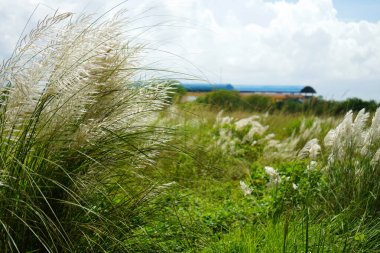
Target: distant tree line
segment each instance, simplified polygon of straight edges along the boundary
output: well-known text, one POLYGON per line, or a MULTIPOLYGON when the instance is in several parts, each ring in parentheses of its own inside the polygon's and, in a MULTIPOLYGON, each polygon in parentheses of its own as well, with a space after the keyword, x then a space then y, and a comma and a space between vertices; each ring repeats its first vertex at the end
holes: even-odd
POLYGON ((207 104, 214 108, 230 111, 241 110, 250 111, 267 112, 272 113, 276 112, 295 113, 302 113, 318 115, 340 115, 345 113, 349 110, 358 111, 364 108, 370 112, 374 112, 380 105, 380 104, 373 100, 367 101, 357 98, 350 98, 343 101, 326 100, 319 97, 311 97, 304 99, 292 98, 276 101, 273 97, 269 96, 255 94, 246 96, 240 96, 239 92, 235 91, 220 90, 214 91, 208 93, 204 96, 197 98, 196 102, 207 104))

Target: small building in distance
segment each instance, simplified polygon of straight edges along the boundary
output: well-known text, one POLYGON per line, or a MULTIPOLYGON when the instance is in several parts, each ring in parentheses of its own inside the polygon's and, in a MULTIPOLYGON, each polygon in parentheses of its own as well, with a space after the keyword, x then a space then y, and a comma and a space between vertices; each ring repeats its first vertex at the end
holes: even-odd
POLYGON ((193 101, 198 97, 204 95, 209 92, 217 90, 226 90, 237 91, 243 96, 255 94, 267 96, 271 96, 274 100, 295 99, 305 99, 312 96, 317 93, 314 88, 310 86, 296 85, 243 85, 221 84, 194 83, 193 83, 181 83, 181 85, 187 92, 183 100, 186 101, 193 101))
POLYGON ((276 100, 293 99, 305 99, 312 96, 317 93, 314 88, 310 86, 294 85, 234 85, 234 89, 238 91, 242 95, 249 95, 256 94, 270 96, 276 100))

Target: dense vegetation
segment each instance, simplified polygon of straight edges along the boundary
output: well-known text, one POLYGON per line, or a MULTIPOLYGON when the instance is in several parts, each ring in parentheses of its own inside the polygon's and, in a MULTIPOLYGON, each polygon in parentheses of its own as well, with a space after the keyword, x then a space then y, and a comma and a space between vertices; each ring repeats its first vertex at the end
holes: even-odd
POLYGON ((271 115, 237 111, 230 113, 224 113, 211 110, 201 105, 190 103, 171 108, 163 118, 171 125, 180 125, 183 135, 177 135, 172 141, 185 152, 163 154, 156 169, 144 171, 152 178, 166 178, 177 182, 178 199, 177 214, 183 218, 182 223, 191 233, 191 238, 199 251, 212 252, 376 252, 380 249, 379 190, 379 150, 380 110, 371 115, 363 110, 356 115, 350 112, 343 118, 337 118, 282 114, 278 113, 271 115))
POLYGON ((291 113, 299 113, 317 115, 326 115, 333 116, 344 115, 347 111, 352 110, 356 112, 360 111, 362 109, 366 109, 366 111, 373 112, 380 106, 380 104, 373 100, 367 101, 357 98, 350 98, 343 101, 326 100, 318 97, 310 97, 306 100, 292 99, 290 98, 276 101, 272 96, 257 95, 239 96, 238 92, 223 90, 219 90, 208 93, 204 96, 198 98, 197 102, 210 105, 212 107, 218 109, 222 109, 230 111, 238 110, 242 110, 254 112, 263 112, 276 113, 280 112, 291 113))
POLYGON ((288 114, 286 110, 273 111, 265 99, 246 98, 246 102, 256 105, 248 110, 239 110, 241 99, 236 93, 218 92, 229 100, 218 97, 208 100, 231 112, 227 113, 199 103, 177 104, 172 83, 160 80, 136 80, 144 68, 138 64, 141 47, 122 37, 123 17, 117 14, 110 22, 84 15, 76 19, 70 14, 57 14, 41 22, 17 47, 11 58, 1 66, 0 135, 0 249, 4 252, 378 252, 380 248, 380 201, 380 110, 371 109, 373 113, 349 111, 344 117, 319 117, 308 114, 288 114))

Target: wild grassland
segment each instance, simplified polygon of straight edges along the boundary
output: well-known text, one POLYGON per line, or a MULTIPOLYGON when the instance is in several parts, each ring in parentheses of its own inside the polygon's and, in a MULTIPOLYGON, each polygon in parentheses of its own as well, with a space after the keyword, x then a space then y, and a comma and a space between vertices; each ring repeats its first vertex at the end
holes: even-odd
POLYGON ((57 14, 42 21, 36 29, 18 44, 14 54, 1 66, 0 141, 0 248, 3 252, 380 252, 379 188, 380 184, 380 110, 371 115, 362 111, 355 115, 350 112, 343 118, 316 117, 311 115, 278 113, 273 115, 240 111, 224 113, 199 104, 169 105, 172 87, 162 80, 139 80, 139 57, 142 47, 123 38, 122 28, 125 24, 121 13, 109 21, 83 16, 76 19, 70 14, 57 14))

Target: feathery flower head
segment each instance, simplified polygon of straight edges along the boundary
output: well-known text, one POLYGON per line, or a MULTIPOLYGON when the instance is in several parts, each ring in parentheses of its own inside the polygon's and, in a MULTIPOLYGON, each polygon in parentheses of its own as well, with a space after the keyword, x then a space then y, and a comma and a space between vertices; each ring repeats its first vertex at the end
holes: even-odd
POLYGON ((371 165, 373 166, 377 166, 375 165, 379 164, 380 160, 380 147, 373 156, 372 160, 371 161, 371 165))
POLYGON ((271 177, 279 175, 278 174, 277 172, 273 167, 267 166, 264 167, 266 174, 267 174, 271 177))
POLYGON ((319 144, 318 143, 318 139, 313 139, 309 141, 308 141, 303 148, 299 151, 298 158, 301 159, 308 157, 313 160, 317 160, 317 158, 321 150, 321 148, 319 144))
POLYGON ((247 126, 257 123, 257 121, 255 121, 260 119, 260 116, 255 115, 247 118, 245 118, 241 119, 236 122, 235 121, 235 126, 237 130, 239 130, 247 126))
POLYGON ((244 181, 240 181, 240 186, 244 194, 244 196, 249 195, 253 194, 252 193, 252 189, 247 185, 246 185, 244 181))
POLYGON ((310 163, 307 167, 307 170, 315 170, 318 164, 318 162, 314 161, 310 161, 310 163))
POLYGON ((269 177, 270 179, 269 186, 273 185, 277 185, 276 186, 281 183, 281 178, 279 174, 274 168, 269 166, 265 166, 264 169, 266 173, 269 177))

